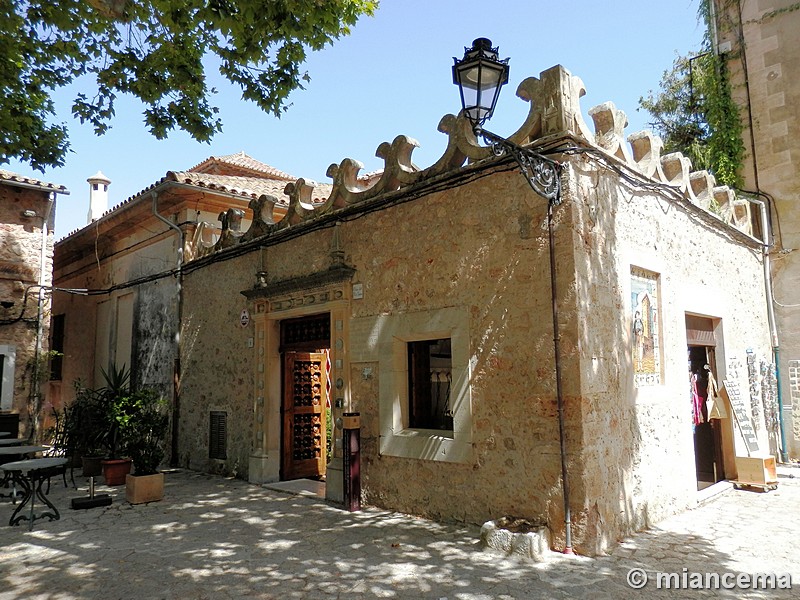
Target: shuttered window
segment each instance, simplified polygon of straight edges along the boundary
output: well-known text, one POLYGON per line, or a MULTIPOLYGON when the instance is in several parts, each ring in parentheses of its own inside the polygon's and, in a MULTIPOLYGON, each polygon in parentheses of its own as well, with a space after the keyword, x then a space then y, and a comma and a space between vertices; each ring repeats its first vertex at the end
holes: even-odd
POLYGON ((227 411, 210 411, 209 459, 227 459, 227 411))
POLYGON ((50 364, 50 379, 54 381, 59 381, 62 379, 64 339, 65 315, 63 314, 53 315, 51 334, 51 344, 50 346, 52 353, 50 364))

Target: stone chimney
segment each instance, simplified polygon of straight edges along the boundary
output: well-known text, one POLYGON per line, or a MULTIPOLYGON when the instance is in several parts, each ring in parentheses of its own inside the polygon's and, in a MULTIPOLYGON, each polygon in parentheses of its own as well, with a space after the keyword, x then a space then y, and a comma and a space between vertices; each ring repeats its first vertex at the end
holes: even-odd
POLYGON ((98 219, 108 210, 108 188, 111 181, 100 170, 96 174, 88 178, 87 181, 90 185, 90 205, 87 217, 87 225, 98 219))

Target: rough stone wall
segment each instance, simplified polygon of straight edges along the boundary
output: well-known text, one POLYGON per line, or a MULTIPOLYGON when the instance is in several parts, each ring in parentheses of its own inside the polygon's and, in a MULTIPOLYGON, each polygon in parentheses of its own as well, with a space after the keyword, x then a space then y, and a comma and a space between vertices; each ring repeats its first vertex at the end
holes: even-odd
MULTIPOLYGON (((687 364, 686 312, 721 319, 723 339, 717 339, 717 366, 720 383, 727 375, 726 366, 734 357, 743 364, 749 347, 761 353, 770 351, 760 249, 735 238, 712 217, 699 219, 693 206, 684 208, 622 183, 614 171, 598 170, 588 161, 574 160, 569 194, 573 200, 578 314, 580 333, 582 439, 569 439, 569 446, 582 445, 580 470, 576 481, 577 537, 595 545, 584 550, 599 551, 617 538, 695 504, 696 482, 687 364), (660 385, 634 386, 631 284, 631 265, 659 274, 659 306, 662 374, 660 385)), ((747 390, 746 370, 739 384, 747 390)))
MULTIPOLYGON (((50 210, 49 193, 14 186, 0 185, 0 300, 14 303, 7 308, 0 306, 0 345, 15 346, 16 354, 12 404, 9 410, 20 414, 20 434, 24 437, 32 432, 39 407, 44 405, 41 399, 36 400, 33 379, 35 368, 38 288, 31 288, 39 282, 40 269, 44 267, 44 285, 50 285, 52 272, 53 239, 52 232, 46 238, 45 263, 41 265, 41 257, 43 216, 47 215, 49 232, 53 230, 54 210, 50 210), (30 217, 22 216, 25 210, 31 210, 38 216, 30 217), (23 308, 25 289, 30 289, 28 296, 23 308)), ((50 295, 45 293, 43 301, 43 331, 41 345, 42 354, 49 350, 49 329, 50 295)), ((46 382, 47 361, 40 363, 41 375, 46 382)), ((40 395, 45 396, 46 386, 41 382, 40 395)))
MULTIPOLYGON (((363 282, 364 298, 351 301, 351 318, 426 312, 461 306, 469 315, 469 351, 471 355, 472 459, 466 463, 447 463, 379 454, 378 391, 382 376, 375 356, 351 364, 350 408, 362 412, 362 482, 366 502, 431 517, 479 522, 509 513, 544 522, 561 512, 559 445, 556 414, 545 202, 535 195, 515 169, 340 223, 340 235, 346 263, 356 268, 355 281, 363 282)), ((252 429, 252 373, 261 363, 249 364, 255 352, 245 348, 252 333, 238 325, 244 303, 237 291, 253 288, 255 271, 266 270, 270 279, 281 280, 323 271, 330 265, 331 229, 303 235, 242 257, 199 269, 187 276, 182 391, 181 462, 192 467, 243 475, 252 429), (228 410, 228 460, 223 464, 208 461, 208 410, 228 410)), ((565 246, 559 250, 559 262, 567 278, 571 278, 571 250, 565 246)), ((559 241, 569 243, 570 229, 560 229, 559 241)))
MULTIPOLYGON (((788 392, 792 400, 794 406, 800 406, 800 360, 789 360, 789 377, 790 387, 788 392)), ((793 436, 800 438, 800 416, 795 412, 793 424, 794 424, 793 436)))
MULTIPOLYGON (((375 362, 353 363, 351 384, 354 408, 362 413, 362 472, 365 500, 380 506, 440 518, 479 522, 511 513, 537 521, 551 521, 560 512, 559 451, 556 412, 547 236, 544 226, 546 203, 531 192, 517 171, 500 174, 374 214, 345 226, 343 239, 349 262, 358 269, 357 279, 364 283, 364 300, 353 300, 353 317, 435 310, 447 306, 464 307, 469 313, 469 350, 473 363, 471 378, 473 460, 466 464, 416 460, 378 454, 378 403, 381 372, 375 362), (364 368, 372 368, 372 376, 364 379, 364 368)), ((567 279, 571 279, 570 250, 562 248, 558 258, 567 279)))
POLYGON ((215 263, 186 275, 184 282, 184 295, 181 368, 181 408, 179 438, 179 464, 190 468, 246 478, 253 426, 253 381, 255 365, 252 346, 248 347, 248 339, 253 338, 253 327, 241 327, 240 314, 248 305, 240 291, 253 287, 255 274, 259 269, 259 252, 255 251, 237 259, 215 263), (227 460, 209 459, 209 411, 227 411, 227 460))
MULTIPOLYGON (((616 539, 695 503, 696 482, 687 390, 685 313, 702 314, 722 320, 724 335, 717 349, 722 380, 728 358, 744 359, 746 349, 768 347, 760 252, 718 219, 685 201, 682 209, 662 197, 629 189, 614 172, 580 158, 571 158, 563 202, 554 212, 560 336, 574 544, 581 552, 599 553, 616 539), (630 321, 630 276, 632 264, 660 274, 663 382, 653 387, 634 388, 630 321)), ((340 222, 339 232, 346 263, 357 270, 352 280, 363 285, 363 297, 350 300, 352 322, 408 314, 433 314, 438 310, 460 307, 468 313, 471 405, 471 458, 465 462, 411 459, 380 452, 382 378, 387 377, 377 351, 351 348, 348 408, 362 413, 362 483, 365 502, 401 511, 477 523, 508 514, 548 523, 558 546, 564 537, 545 201, 532 193, 518 171, 500 172, 340 222)), ((269 280, 284 280, 323 271, 330 265, 331 230, 323 228, 195 271, 187 276, 181 448, 183 465, 242 476, 253 428, 253 371, 268 365, 246 346, 251 333, 239 325, 238 317, 245 304, 236 291, 253 288, 256 271, 267 271, 269 280), (229 459, 224 462, 208 461, 208 410, 227 410, 229 459)))
MULTIPOLYGON (((791 368, 792 361, 800 361, 800 297, 797 292, 800 288, 800 252, 796 251, 784 254, 774 254, 772 273, 773 277, 773 295, 775 299, 775 312, 780 350, 781 393, 783 408, 784 432, 788 457, 795 460, 800 459, 800 396, 791 392, 792 382, 787 376, 791 368)), ((794 210, 800 214, 800 209, 794 210)))

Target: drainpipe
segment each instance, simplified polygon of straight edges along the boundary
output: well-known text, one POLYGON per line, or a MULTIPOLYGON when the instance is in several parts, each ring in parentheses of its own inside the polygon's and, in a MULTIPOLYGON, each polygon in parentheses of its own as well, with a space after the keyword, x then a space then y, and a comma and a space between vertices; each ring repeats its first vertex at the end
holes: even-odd
POLYGON ((36 332, 36 338, 34 352, 33 377, 31 395, 34 403, 33 410, 33 421, 31 430, 28 438, 32 440, 34 435, 38 435, 38 429, 40 420, 41 400, 41 372, 41 361, 43 337, 43 308, 46 282, 45 278, 46 270, 48 227, 48 223, 55 198, 55 194, 51 192, 48 196, 47 208, 42 216, 40 259, 40 264, 38 282, 36 332))
POLYGON ((183 308, 183 297, 182 293, 183 283, 183 253, 185 238, 183 230, 171 221, 164 217, 158 212, 157 205, 158 195, 157 191, 152 191, 152 212, 155 217, 177 232, 179 240, 177 263, 178 274, 177 285, 177 326, 174 340, 176 351, 176 356, 174 360, 173 377, 172 435, 171 440, 171 449, 170 466, 175 467, 179 466, 179 449, 178 440, 180 413, 180 387, 181 365, 180 361, 181 335, 183 308))
POLYGON ((551 200, 548 204, 547 222, 548 226, 552 312, 554 336, 554 352, 558 416, 561 468, 564 508, 565 515, 564 519, 565 525, 565 543, 564 554, 573 554, 571 535, 571 526, 570 493, 567 466, 566 434, 564 420, 564 404, 562 386, 560 347, 560 341, 556 285, 556 271, 555 248, 553 214, 555 202, 551 200))
POLYGON ((787 462, 787 453, 784 429, 783 407, 780 368, 780 350, 773 304, 772 299, 773 295, 771 283, 770 260, 769 252, 770 246, 770 231, 767 216, 766 203, 762 200, 751 198, 745 198, 750 202, 757 205, 760 209, 762 228, 762 247, 765 293, 767 297, 767 309, 774 363, 775 361, 780 443, 780 454, 781 462, 787 462))

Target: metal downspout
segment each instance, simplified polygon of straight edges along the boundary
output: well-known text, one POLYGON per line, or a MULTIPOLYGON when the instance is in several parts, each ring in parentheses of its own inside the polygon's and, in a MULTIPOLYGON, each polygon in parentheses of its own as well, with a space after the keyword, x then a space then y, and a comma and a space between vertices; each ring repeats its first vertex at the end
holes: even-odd
POLYGON ((178 440, 180 413, 180 387, 181 365, 180 361, 181 335, 183 308, 183 273, 182 269, 185 238, 183 231, 180 227, 158 213, 157 206, 158 192, 151 192, 152 200, 152 209, 153 215, 178 233, 179 241, 177 264, 178 273, 177 278, 177 321, 175 339, 176 354, 173 372, 173 395, 171 448, 170 465, 174 467, 179 466, 179 449, 178 440))
POLYGON ((765 293, 767 297, 767 310, 773 356, 776 368, 776 379, 780 441, 781 462, 787 462, 787 454, 784 430, 782 391, 779 362, 780 350, 772 297, 773 297, 771 279, 769 248, 770 232, 765 201, 754 198, 745 198, 750 202, 759 206, 762 225, 762 247, 765 293))
POLYGON ((555 242, 554 235, 553 212, 555 204, 552 200, 548 205, 547 221, 548 225, 552 311, 554 338, 554 352, 559 433, 562 484, 565 518, 565 543, 564 554, 573 554, 571 534, 571 523, 570 492, 567 465, 566 432, 564 422, 564 406, 562 386, 561 360, 560 353, 560 337, 558 321, 558 314, 556 280, 555 242))

